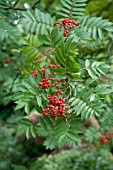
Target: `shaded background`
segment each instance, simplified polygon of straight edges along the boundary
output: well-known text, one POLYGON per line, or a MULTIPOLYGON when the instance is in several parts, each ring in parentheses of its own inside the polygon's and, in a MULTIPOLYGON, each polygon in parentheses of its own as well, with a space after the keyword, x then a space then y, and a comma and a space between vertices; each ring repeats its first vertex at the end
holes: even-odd
MULTIPOLYGON (((20 119, 24 114, 23 110, 19 111, 15 111, 15 102, 16 85, 22 77, 23 65, 25 59, 21 51, 21 47, 23 46, 22 42, 20 38, 24 33, 20 26, 18 27, 17 23, 21 15, 21 11, 28 9, 33 9, 38 8, 43 11, 50 12, 53 16, 55 10, 58 9, 59 0, 17 0, 2 0, 0 3, 0 170, 27 170, 25 169, 34 170, 71 170, 69 169, 78 170, 92 170, 96 169, 103 170, 113 170, 113 165, 112 148, 110 151, 106 150, 100 144, 96 143, 90 144, 90 150, 89 148, 89 144, 83 137, 83 143, 81 146, 77 146, 78 149, 74 148, 70 148, 67 146, 63 147, 61 152, 57 147, 55 150, 46 149, 43 145, 42 146, 44 139, 39 137, 35 140, 31 138, 30 140, 26 141, 24 133, 22 136, 17 136, 17 124, 20 119)), ((108 19, 113 22, 113 0, 88 0, 88 6, 87 4, 85 15, 89 14, 91 16, 101 16, 108 19)), ((109 52, 108 50, 109 55, 112 55, 113 45, 112 43, 109 52)), ((112 103, 113 96, 109 96, 110 104, 112 103)), ((103 49, 99 48, 97 53, 99 54, 103 49)), ((102 52, 106 51, 106 47, 102 52)))

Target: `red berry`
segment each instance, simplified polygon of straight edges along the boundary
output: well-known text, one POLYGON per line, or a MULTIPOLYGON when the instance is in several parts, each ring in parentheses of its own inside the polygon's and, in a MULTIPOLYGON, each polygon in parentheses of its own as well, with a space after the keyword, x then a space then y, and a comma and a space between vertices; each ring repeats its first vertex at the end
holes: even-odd
POLYGON ((6 58, 5 64, 9 64, 10 62, 10 58, 6 58))
POLYGON ((30 71, 30 75, 31 74, 37 77, 37 72, 35 71, 30 71))
POLYGON ((68 33, 70 31, 67 30, 64 32, 68 33))
POLYGON ((60 65, 57 65, 57 68, 60 68, 60 65))
POLYGON ((63 29, 59 28, 59 32, 62 32, 62 30, 63 29))
POLYGON ((21 68, 22 72, 24 69, 25 68, 21 68))
POLYGON ((105 139, 101 142, 106 145, 110 144, 111 141, 106 139, 105 139))
POLYGON ((68 30, 68 26, 65 26, 65 29, 68 30))
POLYGON ((75 22, 76 27, 77 26, 80 25, 80 22, 75 22))
POLYGON ((70 12, 69 17, 72 17, 72 14, 70 12))
POLYGON ((67 32, 64 32, 64 37, 67 37, 68 36, 67 32))

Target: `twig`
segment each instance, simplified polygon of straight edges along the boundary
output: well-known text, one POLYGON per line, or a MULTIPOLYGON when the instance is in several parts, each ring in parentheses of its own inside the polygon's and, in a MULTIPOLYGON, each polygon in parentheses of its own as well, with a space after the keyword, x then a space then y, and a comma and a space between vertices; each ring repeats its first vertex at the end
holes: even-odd
POLYGON ((41 0, 37 0, 39 1, 36 1, 32 7, 33 11, 34 10, 36 6, 39 2, 41 0))
POLYGON ((19 1, 17 0, 13 6, 13 8, 16 6, 19 1))

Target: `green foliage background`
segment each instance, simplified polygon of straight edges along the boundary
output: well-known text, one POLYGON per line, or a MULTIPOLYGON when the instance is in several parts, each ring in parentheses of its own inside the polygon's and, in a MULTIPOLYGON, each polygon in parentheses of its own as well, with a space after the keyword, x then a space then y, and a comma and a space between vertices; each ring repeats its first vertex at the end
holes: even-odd
MULTIPOLYGON (((15 106, 14 101, 16 98, 14 94, 17 90, 15 85, 23 78, 20 74, 22 71, 23 65, 25 58, 25 54, 21 53, 21 49, 25 43, 20 37, 22 36, 26 36, 26 32, 24 32, 22 28, 18 26, 16 21, 21 17, 21 11, 25 12, 25 3, 29 4, 29 7, 33 9, 37 8, 44 12, 51 12, 53 17, 55 11, 58 10, 60 4, 58 0, 24 0, 18 0, 13 3, 11 3, 15 1, 8 0, 9 4, 4 0, 0 2, 0 65, 0 86, 1 84, 0 93, 0 108, 1 106, 0 117, 5 122, 1 126, 0 134, 1 146, 0 158, 2 162, 0 165, 2 168, 2 170, 10 170, 13 163, 15 166, 15 170, 19 169, 19 164, 20 164, 20 169, 25 169, 21 165, 27 165, 27 167, 31 167, 27 163, 30 159, 25 152, 23 146, 24 145, 20 143, 15 135, 15 127, 12 123, 10 127, 7 123, 8 116, 13 113, 18 119, 18 112, 14 111, 15 106), (6 58, 10 58, 11 62, 9 64, 5 64, 6 58)), ((46 169, 44 170, 52 169, 53 167, 57 169, 61 166, 61 170, 65 168, 69 169, 76 168, 76 169, 82 164, 81 170, 86 168, 92 170, 97 167, 103 170, 108 170, 112 169, 112 158, 110 161, 110 156, 107 155, 108 158, 104 159, 103 154, 100 156, 95 154, 95 151, 89 154, 89 151, 79 152, 75 150, 73 155, 73 151, 67 151, 55 156, 42 156, 36 164, 31 166, 33 170, 38 169, 46 169), (66 163, 62 164, 63 160, 66 163)), ((113 84, 113 79, 112 75, 113 65, 113 47, 112 49, 113 41, 113 35, 110 33, 104 40, 103 42, 97 40, 95 44, 94 42, 88 44, 84 51, 85 52, 80 54, 81 58, 85 56, 87 60, 93 58, 93 60, 98 57, 98 61, 106 61, 107 64, 110 64, 111 68, 108 73, 111 83, 111 87, 113 84)), ((94 0, 89 0, 87 5, 85 14, 88 15, 100 17, 100 16, 113 22, 113 1, 103 0, 104 1, 94 0)), ((106 96, 106 103, 109 107, 107 111, 106 116, 101 120, 100 124, 105 127, 105 123, 102 122, 107 122, 111 126, 113 121, 112 117, 113 97, 112 93, 106 96)), ((96 136, 91 136, 92 130, 95 132, 95 129, 88 129, 90 130, 86 132, 87 139, 92 142, 96 139, 97 140, 100 134, 96 136)), ((24 115, 24 111, 22 109, 20 117, 24 115)), ((110 130, 107 126, 105 130, 110 130)), ((110 149, 112 151, 112 145, 110 149)), ((37 152, 35 156, 37 157, 37 152)), ((108 153, 108 151, 105 152, 108 153)))

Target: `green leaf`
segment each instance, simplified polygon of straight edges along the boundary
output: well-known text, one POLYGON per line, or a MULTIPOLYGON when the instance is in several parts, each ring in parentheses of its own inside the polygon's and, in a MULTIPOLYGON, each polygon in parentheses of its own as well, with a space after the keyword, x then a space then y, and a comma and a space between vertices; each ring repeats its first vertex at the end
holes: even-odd
POLYGON ((80 127, 71 125, 70 128, 70 130, 74 132, 75 133, 80 134, 78 133, 83 133, 83 131, 80 127))
POLYGON ((71 105, 72 106, 76 106, 80 101, 81 100, 77 99, 73 101, 71 105))
POLYGON ((40 96, 36 96, 37 102, 39 107, 43 106, 42 105, 42 97, 40 96))
POLYGON ((36 138, 36 130, 34 125, 32 126, 30 126, 30 130, 33 137, 36 138))
POLYGON ((30 87, 31 89, 35 87, 34 86, 32 83, 28 82, 28 80, 23 80, 22 83, 25 87, 29 90, 30 87))
POLYGON ((58 141, 58 147, 60 148, 65 144, 66 140, 66 134, 65 134, 61 136, 58 141))
POLYGON ((87 70, 89 74, 92 78, 93 79, 97 79, 97 78, 91 69, 87 68, 86 70, 87 70))
POLYGON ((74 72, 74 73, 79 71, 79 64, 75 61, 73 56, 69 56, 67 59, 67 61, 66 65, 69 70, 69 71, 74 72))
POLYGON ((30 112, 30 105, 31 104, 27 103, 25 105, 25 111, 28 115, 30 112))
POLYGON ((40 124, 42 128, 43 126, 43 129, 47 131, 47 126, 44 120, 44 118, 41 118, 40 120, 40 124))
MULTIPOLYGON (((93 116, 96 115, 96 116, 101 114, 103 110, 104 105, 103 104, 101 101, 101 99, 99 99, 95 94, 95 97, 92 98, 93 93, 95 92, 95 89, 94 88, 90 88, 90 89, 86 87, 82 86, 85 87, 80 90, 80 89, 78 90, 77 88, 79 87, 76 87, 76 95, 75 100, 73 97, 72 100, 70 98, 71 103, 70 101, 71 108, 72 108, 74 112, 75 109, 76 116, 80 115, 81 113, 81 118, 85 118, 88 119, 88 118, 93 116), (91 97, 92 99, 91 101, 91 97)), ((74 122, 76 127, 75 119, 76 120, 73 116, 71 121, 73 124, 74 122)), ((75 114, 72 115, 75 116, 75 114)))
POLYGON ((57 61, 60 65, 61 67, 65 68, 65 63, 66 59, 65 58, 64 45, 62 43, 61 46, 56 48, 55 55, 55 57, 57 61))
POLYGON ((32 121, 26 118, 22 118, 20 121, 20 123, 28 126, 32 125, 34 123, 32 121))
POLYGON ((47 116, 43 119, 46 121, 46 125, 50 127, 54 126, 53 125, 53 121, 54 122, 52 118, 48 115, 49 116, 47 116))
POLYGON ((76 0, 78 1, 72 0, 60 0, 62 4, 59 10, 59 11, 56 12, 59 17, 64 18, 68 18, 70 13, 72 14, 74 19, 77 18, 81 18, 79 17, 85 14, 83 13, 85 10, 86 2, 85 4, 86 0, 76 0))
POLYGON ((98 28, 98 33, 100 38, 102 39, 104 36, 102 29, 98 28))
POLYGON ((34 75, 30 75, 29 77, 32 84, 34 84, 37 88, 38 86, 38 84, 37 79, 34 75))
POLYGON ((30 137, 30 127, 27 127, 26 131, 26 135, 27 141, 30 137))
POLYGON ((69 103, 72 103, 75 99, 75 97, 73 97, 69 99, 69 103))
POLYGON ((88 68, 90 67, 90 63, 88 59, 85 61, 85 67, 88 68))
POLYGON ((20 135, 24 133, 25 131, 26 133, 26 127, 28 126, 20 126, 19 128, 18 126, 17 135, 20 135))
POLYGON ((46 13, 46 14, 42 12, 38 9, 34 9, 36 10, 34 11, 29 10, 22 12, 23 18, 22 17, 21 22, 24 26, 24 28, 25 30, 38 35, 47 35, 47 29, 49 28, 51 31, 54 27, 54 21, 52 22, 50 21, 54 20, 50 15, 46 13))
POLYGON ((94 82, 96 80, 94 80, 90 78, 88 78, 85 83, 86 86, 88 86, 94 82))
POLYGON ((88 33, 87 35, 91 38, 95 40, 97 40, 99 37, 100 39, 104 38, 104 31, 113 32, 113 28, 112 24, 113 26, 112 22, 107 21, 109 20, 103 19, 100 17, 91 17, 90 19, 89 15, 86 16, 84 16, 80 18, 80 24, 81 22, 80 27, 84 28, 83 27, 87 28, 86 29, 87 34, 88 33))
POLYGON ((81 140, 80 139, 77 133, 73 132, 74 131, 69 131, 67 134, 68 137, 75 141, 81 140))
POLYGON ((93 37, 96 41, 97 37, 97 28, 95 26, 93 29, 93 37))
POLYGON ((26 103, 22 102, 20 104, 19 102, 15 109, 16 110, 18 110, 24 107, 26 103))
POLYGON ((73 118, 72 116, 71 125, 75 126, 76 129, 76 126, 81 126, 87 123, 85 122, 87 121, 76 118, 73 118))

